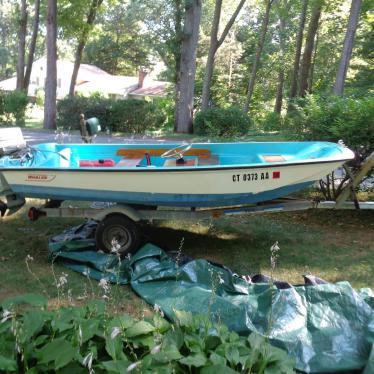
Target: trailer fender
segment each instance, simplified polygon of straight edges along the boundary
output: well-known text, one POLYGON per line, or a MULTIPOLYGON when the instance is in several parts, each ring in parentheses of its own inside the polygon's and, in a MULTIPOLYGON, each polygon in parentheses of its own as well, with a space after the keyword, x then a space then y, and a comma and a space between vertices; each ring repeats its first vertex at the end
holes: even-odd
POLYGON ((97 213, 98 214, 93 217, 96 221, 101 221, 111 214, 121 214, 127 217, 136 222, 139 222, 142 218, 140 212, 131 207, 126 205, 121 205, 123 206, 117 206, 110 208, 108 208, 104 210, 97 213))

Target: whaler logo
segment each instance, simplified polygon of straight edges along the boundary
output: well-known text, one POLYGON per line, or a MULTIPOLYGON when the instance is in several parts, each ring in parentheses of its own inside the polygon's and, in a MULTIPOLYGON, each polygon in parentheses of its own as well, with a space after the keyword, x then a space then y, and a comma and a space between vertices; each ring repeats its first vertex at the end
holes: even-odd
POLYGON ((55 175, 43 174, 28 174, 26 178, 26 181, 35 182, 50 182, 54 180, 56 176, 55 175))

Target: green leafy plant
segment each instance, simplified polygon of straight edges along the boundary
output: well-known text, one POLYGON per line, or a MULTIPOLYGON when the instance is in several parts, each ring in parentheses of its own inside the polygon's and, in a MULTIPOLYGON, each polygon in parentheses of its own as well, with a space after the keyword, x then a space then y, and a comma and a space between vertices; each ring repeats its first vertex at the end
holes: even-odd
POLYGON ((17 90, 7 93, 0 93, 0 117, 2 117, 2 121, 7 125, 11 124, 14 120, 18 126, 24 126, 26 106, 27 106, 28 102, 27 94, 24 91, 17 90))
POLYGON ((102 125, 103 129, 109 129, 113 131, 132 133, 143 133, 147 130, 159 129, 166 120, 166 116, 164 108, 164 104, 158 105, 158 101, 152 102, 132 99, 126 100, 113 100, 97 96, 85 97, 80 96, 72 97, 68 97, 58 102, 58 106, 57 127, 79 129, 79 116, 83 113, 86 119, 93 117, 97 117, 102 125))
POLYGON ((33 373, 56 372, 122 373, 126 372, 145 373, 236 373, 277 373, 282 374, 293 373, 293 362, 283 350, 270 346, 264 337, 255 334, 245 337, 229 331, 225 325, 212 323, 207 316, 193 316, 189 313, 174 310, 175 323, 170 323, 162 317, 162 313, 156 308, 153 317, 139 321, 127 315, 108 315, 103 301, 93 301, 82 307, 61 308, 53 311, 47 310, 47 299, 38 295, 28 294, 7 300, 2 303, 2 318, 0 326, 0 371, 33 373))
POLYGON ((294 131, 296 137, 301 140, 324 140, 337 142, 338 140, 342 139, 346 145, 353 149, 363 151, 367 153, 374 149, 374 97, 372 96, 358 99, 351 97, 308 95, 305 99, 299 99, 294 105, 294 109, 286 119, 286 123, 290 129, 294 131))
POLYGON ((251 123, 250 119, 247 115, 243 113, 241 109, 236 107, 231 107, 227 108, 210 108, 197 114, 194 121, 194 132, 199 135, 204 135, 226 137, 231 137, 245 135, 249 130, 251 123))

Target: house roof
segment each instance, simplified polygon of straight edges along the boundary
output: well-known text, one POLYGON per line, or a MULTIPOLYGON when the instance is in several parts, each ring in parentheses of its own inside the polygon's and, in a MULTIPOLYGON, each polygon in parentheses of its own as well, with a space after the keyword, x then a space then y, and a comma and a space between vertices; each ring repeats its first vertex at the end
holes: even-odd
POLYGON ((138 86, 138 77, 120 76, 114 76, 109 74, 106 76, 96 77, 96 79, 76 84, 76 92, 86 93, 87 94, 96 92, 100 92, 104 94, 109 94, 126 95, 130 91, 135 90, 138 86))
MULTIPOLYGON (((126 97, 127 95, 140 96, 165 96, 170 85, 168 82, 156 81, 152 80, 148 75, 144 78, 142 87, 139 87, 139 76, 114 76, 93 65, 85 64, 81 64, 78 73, 76 84, 75 91, 86 94, 91 94, 97 92, 108 95, 112 94, 126 97)), ((65 60, 57 60, 57 74, 59 79, 70 81, 74 65, 72 62, 65 60)), ((45 77, 46 73, 46 58, 43 57, 35 61, 33 65, 32 76, 40 76, 45 77)), ((13 77, 0 82, 0 90, 11 91, 16 90, 16 77, 13 77)), ((58 100, 67 95, 68 86, 65 82, 64 87, 57 90, 58 100)), ((31 97, 35 96, 35 86, 30 85, 28 95, 31 97)), ((39 88, 43 87, 44 83, 40 83, 39 88)), ((41 82, 44 82, 43 77, 41 82)))
POLYGON ((129 95, 140 96, 166 96, 167 93, 170 88, 170 83, 168 82, 156 81, 151 81, 144 87, 145 86, 136 89, 130 92, 129 95))

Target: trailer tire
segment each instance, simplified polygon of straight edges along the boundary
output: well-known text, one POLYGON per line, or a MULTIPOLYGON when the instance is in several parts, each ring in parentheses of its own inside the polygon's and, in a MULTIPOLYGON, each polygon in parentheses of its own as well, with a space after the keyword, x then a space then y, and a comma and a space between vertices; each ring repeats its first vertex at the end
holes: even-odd
POLYGON ((101 221, 97 226, 95 235, 96 245, 98 249, 108 253, 117 253, 122 257, 136 252, 141 244, 141 232, 137 224, 133 220, 122 214, 110 214, 101 221))

